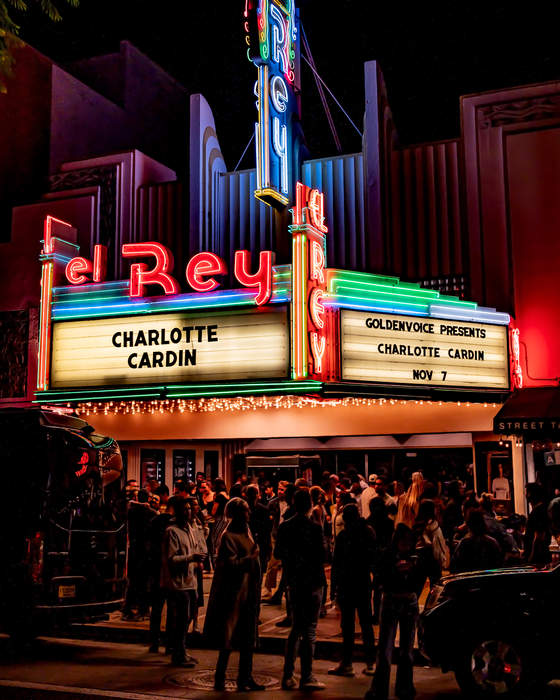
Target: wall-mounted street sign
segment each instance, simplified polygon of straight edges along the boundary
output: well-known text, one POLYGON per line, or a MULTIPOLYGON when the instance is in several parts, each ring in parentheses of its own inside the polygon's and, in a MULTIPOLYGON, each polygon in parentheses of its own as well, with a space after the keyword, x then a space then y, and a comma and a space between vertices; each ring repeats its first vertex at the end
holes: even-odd
POLYGON ((343 380, 400 384, 487 389, 509 389, 509 371, 507 329, 504 325, 497 325, 411 316, 364 312, 341 309, 341 371, 343 380))
POLYGON ((264 311, 251 310, 205 313, 168 313, 137 317, 122 317, 53 323, 51 382, 52 389, 92 386, 109 386, 163 384, 204 381, 227 381, 232 380, 287 377, 289 369, 289 339, 287 311, 285 306, 264 311))

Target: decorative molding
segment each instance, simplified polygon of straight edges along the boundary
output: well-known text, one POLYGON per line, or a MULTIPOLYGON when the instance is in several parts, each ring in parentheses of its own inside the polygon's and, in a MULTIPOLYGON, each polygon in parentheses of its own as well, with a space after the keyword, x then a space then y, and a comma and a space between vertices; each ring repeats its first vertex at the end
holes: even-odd
POLYGON ((109 164, 111 165, 100 166, 57 173, 49 177, 49 192, 58 192, 91 186, 98 186, 100 190, 100 203, 99 242, 107 246, 111 251, 115 245, 116 235, 117 184, 119 164, 109 164))
POLYGON ((531 122, 560 117, 560 94, 548 96, 487 105, 479 108, 477 112, 478 123, 480 129, 487 129, 493 127, 500 127, 518 123, 531 122))
POLYGON ((26 310, 0 312, 0 399, 26 397, 27 385, 29 326, 29 314, 26 310))

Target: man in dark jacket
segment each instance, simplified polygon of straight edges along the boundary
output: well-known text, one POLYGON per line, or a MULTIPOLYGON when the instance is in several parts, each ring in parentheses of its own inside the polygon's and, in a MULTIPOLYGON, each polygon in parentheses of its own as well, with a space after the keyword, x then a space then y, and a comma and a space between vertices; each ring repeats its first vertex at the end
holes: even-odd
POLYGON ((147 558, 148 550, 148 530, 150 521, 156 516, 156 512, 150 508, 148 503, 149 495, 146 490, 142 489, 138 492, 137 500, 129 503, 127 516, 128 526, 128 556, 127 569, 128 585, 123 614, 123 620, 134 620, 133 606, 137 605, 138 610, 136 619, 142 619, 148 614, 148 589, 149 571, 147 558))
POLYGON ((546 494, 543 486, 538 483, 528 483, 526 489, 527 499, 532 508, 527 520, 524 542, 524 557, 527 563, 540 567, 547 565, 551 560, 550 544, 551 538, 550 520, 549 522, 546 494))
MULTIPOLYGON (((162 558, 162 545, 165 532, 170 523, 171 515, 166 512, 159 514, 152 519, 149 525, 148 538, 149 545, 148 562, 150 577, 150 596, 151 602, 150 625, 150 652, 157 653, 159 649, 161 621, 163 606, 166 599, 164 590, 160 585, 162 558)), ((170 649, 170 640, 169 636, 171 619, 168 608, 166 630, 167 644, 170 649)))
POLYGON ((310 494, 306 488, 296 491, 293 501, 294 516, 279 525, 274 556, 281 560, 284 569, 292 613, 292 627, 286 643, 285 658, 282 687, 287 690, 293 690, 296 686, 294 673, 297 644, 299 642, 301 665, 300 689, 307 690, 325 689, 325 685, 317 680, 312 674, 312 665, 317 623, 323 595, 323 588, 326 584, 324 569, 325 553, 323 543, 323 533, 321 527, 309 519, 312 506, 310 494))
POLYGON ((271 551, 271 539, 272 523, 268 508, 259 501, 259 487, 255 484, 249 484, 246 489, 246 499, 249 506, 250 515, 249 518, 249 528, 254 539, 259 549, 259 556, 262 576, 266 570, 271 551))
POLYGON ((431 573, 425 558, 417 553, 415 537, 412 531, 401 522, 396 528, 390 548, 383 555, 379 564, 379 577, 383 592, 376 668, 371 688, 366 694, 366 700, 388 700, 391 665, 397 628, 399 628, 399 654, 396 681, 396 695, 401 700, 412 700, 415 696, 413 681, 413 654, 418 612, 418 594, 425 580, 431 573))
POLYGON ((347 504, 343 510, 344 529, 338 534, 335 544, 331 574, 331 597, 336 598, 341 612, 341 624, 343 636, 343 650, 341 663, 336 667, 329 670, 329 674, 350 677, 354 676, 352 657, 354 645, 355 615, 357 611, 362 632, 363 644, 366 667, 363 672, 367 675, 373 675, 374 649, 374 640, 371 603, 372 597, 372 573, 376 560, 377 550, 375 533, 360 515, 357 504, 347 504))

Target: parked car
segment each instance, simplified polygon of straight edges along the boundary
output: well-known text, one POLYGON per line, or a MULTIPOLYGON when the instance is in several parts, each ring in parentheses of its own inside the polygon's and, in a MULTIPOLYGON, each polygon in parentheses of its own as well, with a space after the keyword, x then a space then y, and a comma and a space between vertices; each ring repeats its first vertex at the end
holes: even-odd
POLYGON ((560 667, 558 663, 558 636, 560 628, 560 606, 558 600, 560 588, 560 563, 543 569, 527 567, 463 573, 445 577, 431 590, 421 617, 421 636, 424 651, 435 664, 440 665, 444 672, 453 670, 460 687, 468 697, 501 695, 502 697, 536 689, 556 676, 560 676, 560 667))

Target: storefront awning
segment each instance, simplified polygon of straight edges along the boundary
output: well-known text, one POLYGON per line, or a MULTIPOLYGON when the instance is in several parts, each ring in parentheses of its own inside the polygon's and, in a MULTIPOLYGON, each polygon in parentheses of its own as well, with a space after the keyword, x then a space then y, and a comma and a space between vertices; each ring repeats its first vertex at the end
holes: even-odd
POLYGON ((519 435, 531 438, 557 438, 560 434, 560 387, 535 387, 518 390, 505 403, 494 418, 494 432, 503 435, 519 435))

